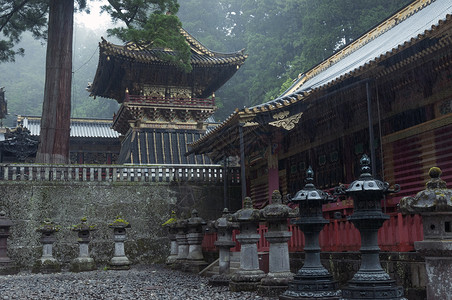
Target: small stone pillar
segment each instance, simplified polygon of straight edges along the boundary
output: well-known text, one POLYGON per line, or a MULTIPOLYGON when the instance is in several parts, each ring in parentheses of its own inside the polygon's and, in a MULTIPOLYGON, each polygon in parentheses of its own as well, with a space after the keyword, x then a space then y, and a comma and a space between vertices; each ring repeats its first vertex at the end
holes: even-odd
POLYGON ((430 179, 426 185, 426 189, 420 192, 414 197, 404 197, 400 202, 400 210, 404 213, 419 213, 422 217, 424 236, 424 240, 415 242, 414 246, 416 250, 425 257, 427 276, 428 283, 426 287, 428 300, 445 299, 451 299, 452 287, 452 190, 447 188, 445 181, 441 180, 440 176, 442 172, 440 168, 434 167, 429 170, 430 179))
POLYGON ((241 246, 240 257, 240 268, 232 277, 229 286, 231 291, 235 292, 244 291, 255 291, 265 274, 259 267, 257 248, 257 243, 260 239, 260 235, 257 233, 257 229, 260 219, 259 210, 253 208, 252 200, 248 196, 244 200, 244 207, 231 216, 232 221, 239 223, 240 229, 240 234, 236 235, 236 239, 240 242, 241 246))
POLYGON ((178 253, 174 266, 176 268, 181 268, 183 263, 185 263, 186 260, 189 252, 189 247, 187 239, 188 223, 189 222, 185 219, 181 219, 183 220, 178 220, 174 225, 177 232, 176 235, 176 239, 178 247, 178 253))
POLYGON ((272 203, 264 208, 260 210, 261 219, 267 221, 268 228, 268 232, 263 235, 270 244, 269 253, 269 273, 262 279, 258 289, 258 294, 262 296, 267 296, 272 297, 277 296, 286 290, 288 285, 289 280, 293 279, 294 274, 290 272, 288 241, 292 235, 288 230, 287 222, 289 217, 292 216, 292 209, 287 206, 282 204, 282 198, 279 191, 275 190, 272 195, 272 203))
POLYGON ((213 224, 217 231, 217 240, 214 244, 219 248, 219 274, 212 276, 209 280, 209 284, 216 286, 223 285, 229 285, 230 279, 230 248, 235 246, 236 243, 232 240, 232 231, 239 228, 238 224, 234 222, 229 221, 231 216, 227 208, 225 208, 221 217, 216 220, 213 224))
POLYGON ((70 270, 73 272, 78 272, 91 271, 96 269, 96 265, 93 258, 90 257, 89 254, 90 230, 91 231, 95 230, 96 225, 88 225, 86 216, 81 219, 81 223, 74 225, 71 230, 77 232, 78 236, 77 240, 79 244, 79 257, 75 258, 71 263, 70 270))
POLYGON ((168 225, 168 233, 169 231, 168 237, 170 240, 170 254, 167 258, 166 260, 166 264, 170 265, 175 263, 177 259, 178 255, 178 245, 176 237, 177 232, 177 228, 175 227, 176 223, 172 223, 168 225))
POLYGON ((55 233, 59 231, 59 226, 55 224, 47 217, 44 221, 36 231, 41 233, 41 238, 40 240, 43 246, 42 251, 42 257, 36 261, 32 269, 32 273, 53 273, 61 271, 61 266, 59 262, 53 257, 53 244, 56 240, 55 233))
POLYGON ((322 217, 322 205, 333 199, 327 193, 316 189, 313 183, 314 173, 310 166, 306 173, 307 177, 306 184, 303 189, 297 192, 290 202, 298 204, 298 218, 294 219, 292 223, 297 224, 304 234, 305 238, 305 245, 304 249, 305 255, 304 265, 297 273, 294 277, 294 280, 290 281, 288 289, 278 298, 282 300, 309 299, 327 299, 331 300, 338 299, 341 295, 338 284, 322 264, 320 258, 319 235, 324 226, 330 222, 322 217))
POLYGON ((170 241, 170 255, 167 257, 166 262, 167 265, 171 265, 176 261, 178 253, 178 246, 177 242, 176 237, 177 230, 175 226, 177 221, 177 219, 175 211, 171 211, 171 218, 166 221, 166 222, 162 224, 162 226, 166 226, 168 229, 168 237, 170 241))
POLYGON ((19 270, 14 261, 9 258, 7 254, 7 240, 10 235, 10 227, 14 225, 11 220, 7 217, 5 212, 1 210, 0 215, 0 275, 9 275, 18 273, 19 270))
POLYGON ((125 254, 124 245, 126 238, 126 228, 131 228, 130 223, 118 216, 114 222, 108 225, 111 228, 113 228, 114 234, 114 240, 115 244, 114 255, 110 261, 109 265, 109 269, 114 270, 126 270, 130 269, 131 263, 125 254))
POLYGON ((203 219, 199 217, 196 209, 193 209, 191 216, 188 220, 187 227, 188 225, 187 241, 189 245, 189 252, 187 256, 186 263, 186 270, 191 272, 198 273, 208 265, 204 260, 204 257, 202 251, 202 243, 204 236, 203 230, 203 226, 207 224, 203 219))

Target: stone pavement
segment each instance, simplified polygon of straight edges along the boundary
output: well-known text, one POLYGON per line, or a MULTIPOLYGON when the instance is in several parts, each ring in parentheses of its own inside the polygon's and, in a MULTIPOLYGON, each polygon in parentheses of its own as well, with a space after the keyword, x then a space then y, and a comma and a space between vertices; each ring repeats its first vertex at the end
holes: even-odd
POLYGON ((261 297, 249 292, 230 292, 228 287, 212 287, 207 284, 207 278, 193 274, 172 270, 160 265, 150 265, 146 266, 137 266, 127 271, 109 271, 99 270, 81 273, 71 273, 67 272, 52 274, 32 274, 23 272, 16 275, 0 276, 0 300, 7 299, 108 299, 132 299, 136 300, 141 299, 184 300, 191 299, 226 300, 237 299, 274 300, 275 298, 261 297))

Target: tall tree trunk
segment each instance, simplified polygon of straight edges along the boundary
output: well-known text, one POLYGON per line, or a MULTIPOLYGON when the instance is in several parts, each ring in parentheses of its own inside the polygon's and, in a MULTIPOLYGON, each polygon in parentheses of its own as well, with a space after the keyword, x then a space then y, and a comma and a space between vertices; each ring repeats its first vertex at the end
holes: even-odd
POLYGON ((40 142, 36 158, 36 162, 41 163, 69 163, 69 145, 70 125, 71 103, 72 58, 73 23, 74 7, 74 0, 51 0, 50 4, 48 28, 48 39, 46 59, 46 73, 44 97, 42 114, 40 136, 40 142))

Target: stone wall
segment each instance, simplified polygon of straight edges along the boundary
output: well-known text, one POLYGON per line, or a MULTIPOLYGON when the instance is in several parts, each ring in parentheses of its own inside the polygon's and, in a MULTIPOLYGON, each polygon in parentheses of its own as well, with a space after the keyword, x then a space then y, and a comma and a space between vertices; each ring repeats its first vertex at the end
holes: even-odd
MULTIPOLYGON (((206 219, 215 219, 220 216, 223 209, 223 184, 180 183, 176 182, 167 183, 115 182, 89 182, 1 181, 0 186, 0 206, 12 220, 15 225, 11 229, 11 235, 8 241, 8 255, 23 269, 29 269, 41 255, 40 234, 35 231, 45 218, 50 218, 62 228, 57 234, 57 241, 54 245, 54 256, 67 267, 72 259, 78 256, 77 233, 70 230, 71 225, 78 224, 83 216, 87 217, 89 223, 97 224, 97 230, 93 232, 90 247, 91 255, 97 263, 98 268, 105 266, 113 254, 114 244, 112 238, 113 232, 108 226, 118 214, 131 223, 131 227, 128 231, 128 239, 125 244, 126 254, 133 263, 144 263, 163 262, 169 253, 169 243, 166 230, 160 225, 170 218, 170 211, 175 209, 178 214, 187 214, 194 208, 198 209, 200 216, 206 219)), ((240 205, 240 187, 235 186, 228 189, 228 195, 233 207, 240 205)))

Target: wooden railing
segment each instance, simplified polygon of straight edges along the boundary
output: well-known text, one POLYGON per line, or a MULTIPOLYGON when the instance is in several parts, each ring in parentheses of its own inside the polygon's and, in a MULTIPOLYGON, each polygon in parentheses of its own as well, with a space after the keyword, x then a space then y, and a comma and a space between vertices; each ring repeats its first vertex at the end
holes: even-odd
POLYGON ((225 178, 231 183, 238 184, 240 181, 240 168, 227 168, 225 175, 224 168, 219 165, 131 165, 51 165, 29 164, 0 164, 0 181, 86 181, 109 182, 123 182, 127 181, 148 182, 169 182, 174 181, 205 182, 214 183, 223 182, 225 178))
MULTIPOLYGON (((378 232, 378 242, 382 251, 401 252, 407 252, 414 251, 414 242, 423 240, 422 218, 418 215, 403 215, 399 213, 392 213, 389 220, 385 222, 378 232)), ((358 251, 361 246, 361 241, 359 231, 355 228, 353 224, 345 219, 338 220, 330 220, 330 223, 326 225, 320 234, 319 240, 322 251, 335 252, 358 251)), ((288 242, 289 252, 299 252, 303 251, 305 244, 305 239, 303 234, 299 228, 289 222, 288 229, 292 233, 292 237, 288 242)), ((259 252, 268 252, 269 248, 269 242, 265 239, 264 235, 267 231, 267 227, 261 224, 257 231, 261 237, 257 244, 259 252)), ((216 250, 213 243, 216 239, 215 233, 208 233, 203 242, 203 250, 208 251, 216 250)), ((238 251, 241 249, 237 246, 230 251, 238 251)))

